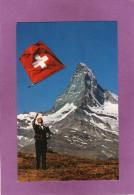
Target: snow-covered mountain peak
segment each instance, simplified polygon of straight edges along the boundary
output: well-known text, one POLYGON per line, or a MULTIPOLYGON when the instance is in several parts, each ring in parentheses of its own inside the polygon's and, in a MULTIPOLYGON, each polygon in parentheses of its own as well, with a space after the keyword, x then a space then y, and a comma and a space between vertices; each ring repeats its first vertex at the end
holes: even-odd
MULTIPOLYGON (((79 105, 82 100, 84 96, 84 94, 87 94, 87 90, 92 93, 93 90, 96 90, 97 86, 97 81, 91 69, 87 68, 89 67, 83 63, 79 63, 76 69, 76 72, 72 75, 71 80, 69 84, 67 89, 60 95, 58 97, 55 102, 55 108, 57 111, 57 107, 59 109, 67 103, 74 103, 74 105, 79 105)), ((88 96, 89 98, 89 93, 88 96)))
POLYGON ((117 101, 113 95, 106 90, 103 89, 97 82, 97 80, 94 75, 92 70, 86 65, 83 63, 79 63, 76 69, 76 72, 72 75, 71 80, 69 84, 67 89, 60 95, 58 97, 55 102, 54 111, 55 112, 66 104, 69 103, 71 104, 72 103, 76 106, 84 105, 86 104, 91 106, 92 107, 99 107, 103 105, 105 100, 107 101, 111 101, 113 103, 117 103, 117 101))
MULTIPOLYGON (((86 158, 101 158, 118 157, 118 96, 112 93, 108 90, 102 88, 97 82, 97 80, 91 69, 83 63, 79 63, 77 67, 76 72, 72 75, 71 80, 66 90, 61 94, 57 98, 54 106, 51 110, 44 112, 40 113, 39 117, 42 117, 45 125, 49 126, 50 130, 54 133, 48 144, 55 152, 59 152, 74 155, 80 156, 86 158)), ((32 127, 32 122, 36 113, 33 112, 27 113, 26 112, 17 116, 18 136, 18 149, 27 152, 28 145, 33 144, 34 142, 34 131, 32 127)), ((32 152, 30 148, 28 151, 32 152)), ((34 146, 33 149, 34 152, 34 146)))

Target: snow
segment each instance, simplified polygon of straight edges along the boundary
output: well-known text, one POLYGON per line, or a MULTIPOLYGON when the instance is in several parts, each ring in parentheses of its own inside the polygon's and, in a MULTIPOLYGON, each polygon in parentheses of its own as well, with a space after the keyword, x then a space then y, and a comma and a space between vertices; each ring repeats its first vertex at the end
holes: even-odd
POLYGON ((118 135, 118 121, 116 121, 116 119, 105 117, 103 118, 104 122, 106 122, 110 125, 112 130, 117 132, 118 135))
MULTIPOLYGON (((85 115, 91 116, 91 113, 89 113, 85 110, 82 110, 87 114, 85 115)), ((88 120, 84 118, 85 121, 89 121, 88 120)))
POLYGON ((78 145, 78 147, 83 147, 83 145, 78 145))
POLYGON ((85 118, 84 117, 84 121, 88 122, 89 121, 85 118))
POLYGON ((18 140, 18 145, 21 147, 23 147, 31 144, 34 143, 34 138, 29 139, 29 138, 22 136, 17 136, 18 140))
POLYGON ((75 142, 81 142, 79 140, 75 139, 72 140, 75 142))
POLYGON ((19 140, 23 138, 23 136, 17 136, 19 140))
POLYGON ((18 119, 23 120, 26 118, 25 115, 26 114, 19 114, 17 117, 18 119))
POLYGON ((110 102, 105 102, 104 105, 104 112, 115 114, 118 114, 118 104, 113 104, 110 102))
POLYGON ((21 127, 18 126, 19 128, 27 130, 32 129, 33 129, 32 124, 29 125, 28 123, 26 127, 23 126, 21 127))
POLYGON ((35 114, 37 113, 33 112, 28 113, 31 115, 29 116, 37 115, 35 114))
POLYGON ((118 104, 113 104, 110 102, 106 101, 105 103, 104 101, 104 105, 102 105, 99 107, 91 107, 88 105, 87 105, 89 109, 90 107, 90 110, 99 114, 104 114, 109 115, 107 114, 114 116, 116 116, 117 118, 118 114, 118 104))
POLYGON ((102 147, 107 147, 104 145, 102 145, 102 147))
MULTIPOLYGON (((93 114, 86 112, 88 111, 83 110, 87 115, 91 117, 92 116, 96 116, 94 117, 98 118, 104 122, 104 124, 107 123, 110 125, 112 130, 117 132, 118 135, 118 121, 117 123, 116 119, 108 117, 100 116, 95 113, 91 113, 93 114)), ((97 122, 96 124, 92 119, 90 121, 97 126, 97 122)), ((100 126, 100 122, 98 127, 102 128, 101 127, 107 128, 106 127, 105 125, 105 127, 101 125, 100 126)))
POLYGON ((71 137, 74 138, 78 138, 75 136, 71 137))
POLYGON ((114 139, 117 143, 119 141, 115 139, 114 139))
POLYGON ((82 144, 86 144, 88 143, 82 142, 80 143, 82 144))
POLYGON ((45 116, 44 115, 46 123, 50 123, 59 121, 63 119, 69 114, 77 108, 73 103, 70 104, 68 103, 63 106, 63 107, 53 114, 52 114, 45 116), (66 111, 68 113, 63 113, 66 111))
POLYGON ((77 138, 81 141, 83 141, 83 139, 79 138, 77 138))
POLYGON ((31 139, 28 138, 23 136, 17 136, 18 140, 29 141, 30 142, 34 140, 33 138, 31 139))
MULTIPOLYGON (((32 119, 33 120, 36 114, 36 112, 31 112, 27 114, 21 114, 17 115, 17 119, 24 120, 26 120, 26 122, 30 121, 30 123, 32 119)), ((42 114, 39 114, 38 117, 42 117, 42 114)))
POLYGON ((87 68, 87 65, 82 62, 80 62, 80 65, 87 68))
POLYGON ((77 131, 78 129, 79 128, 73 127, 72 129, 77 131))
POLYGON ((90 107, 88 104, 87 107, 93 112, 94 112, 93 114, 89 113, 88 112, 84 110, 84 112, 89 116, 95 115, 93 116, 95 116, 104 122, 104 124, 100 123, 99 124, 95 123, 92 119, 91 122, 95 125, 99 127, 99 128, 106 129, 106 126, 103 125, 106 123, 108 123, 111 127, 113 133, 117 135, 118 135, 118 104, 113 104, 110 102, 105 102, 103 103, 105 104, 100 107, 90 107), (107 117, 97 115, 99 114, 103 114, 107 115, 107 117), (110 117, 109 116, 113 116, 117 118, 115 119, 110 117))
MULTIPOLYGON (((53 123, 59 121, 63 119, 69 114, 77 108, 73 103, 68 103, 66 104, 59 110, 53 114, 48 115, 44 116, 41 115, 43 114, 39 114, 38 117, 46 118, 45 119, 45 123, 53 123), (67 111, 66 112, 66 113, 63 112, 67 111)), ((28 122, 32 123, 32 119, 33 120, 36 114, 35 112, 31 112, 28 114, 20 114, 16 117, 21 120, 27 120, 24 122, 28 123, 28 122)), ((32 124, 30 126, 24 127, 23 128, 23 129, 27 129, 32 128, 32 124)))
POLYGON ((118 132, 116 131, 114 131, 103 129, 102 130, 112 133, 116 135, 118 135, 118 132))
POLYGON ((99 123, 93 122, 95 121, 91 118, 90 122, 96 126, 102 129, 106 129, 106 128, 105 124, 101 123, 99 123))
POLYGON ((113 97, 115 99, 118 101, 118 96, 109 91, 108 91, 113 97))
POLYGON ((70 139, 66 139, 70 142, 72 141, 70 139))
POLYGON ((112 140, 106 139, 105 140, 105 141, 114 142, 112 140))
POLYGON ((55 133, 56 132, 60 131, 58 129, 54 129, 55 133))
POLYGON ((17 144, 21 147, 23 147, 23 145, 19 144, 17 144))
POLYGON ((103 149, 101 152, 108 157, 110 157, 103 149))
POLYGON ((96 126, 104 131, 106 131, 112 133, 116 135, 118 135, 118 129, 112 130, 114 129, 108 130, 107 127, 103 126, 106 124, 100 123, 96 123, 92 120, 94 119, 91 119, 91 124, 94 126, 96 126))

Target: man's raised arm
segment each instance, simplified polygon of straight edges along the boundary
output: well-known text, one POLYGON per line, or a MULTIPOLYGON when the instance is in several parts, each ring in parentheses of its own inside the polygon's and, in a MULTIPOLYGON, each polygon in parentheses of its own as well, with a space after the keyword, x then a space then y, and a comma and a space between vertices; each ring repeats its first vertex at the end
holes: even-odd
POLYGON ((35 122, 37 117, 39 113, 40 112, 37 112, 33 121, 32 122, 33 129, 35 126, 35 122))

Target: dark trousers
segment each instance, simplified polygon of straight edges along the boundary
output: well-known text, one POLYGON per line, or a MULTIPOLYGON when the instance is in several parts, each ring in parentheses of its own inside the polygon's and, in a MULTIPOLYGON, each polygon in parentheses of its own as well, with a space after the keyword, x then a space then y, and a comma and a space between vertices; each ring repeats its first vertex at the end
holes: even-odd
POLYGON ((46 167, 46 158, 47 146, 47 142, 40 141, 36 141, 35 143, 36 155, 36 169, 39 169, 40 167, 40 161, 42 157, 42 168, 45 169, 46 167))

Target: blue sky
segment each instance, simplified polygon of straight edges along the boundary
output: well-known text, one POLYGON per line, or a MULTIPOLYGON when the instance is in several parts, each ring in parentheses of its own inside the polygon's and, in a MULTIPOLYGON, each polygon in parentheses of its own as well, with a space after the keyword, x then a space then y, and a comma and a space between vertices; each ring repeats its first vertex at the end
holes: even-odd
POLYGON ((48 110, 52 108, 57 97, 59 95, 66 89, 69 84, 72 74, 74 74, 76 70, 77 65, 81 62, 85 63, 93 72, 99 84, 105 89, 107 89, 114 93, 118 95, 118 77, 117 34, 117 22, 52 22, 50 23, 17 23, 16 31, 17 33, 17 114, 22 113, 25 111, 29 112, 38 111, 44 111, 48 110), (58 58, 66 67, 66 68, 51 76, 32 87, 28 88, 31 83, 31 81, 28 76, 21 64, 19 58, 26 49, 33 44, 37 43, 40 39, 58 58))

